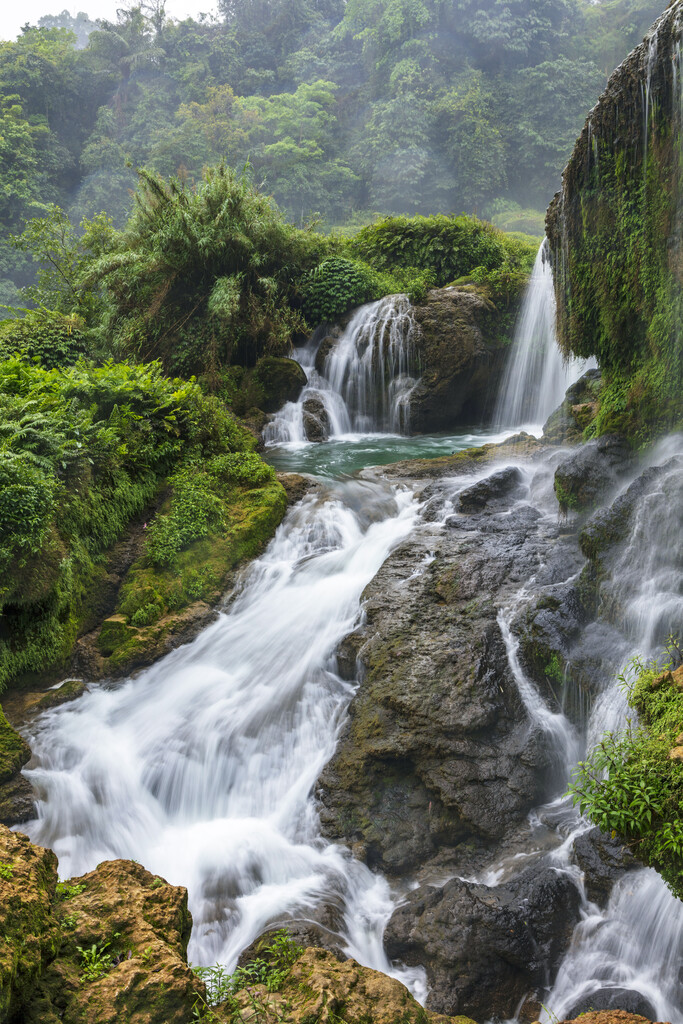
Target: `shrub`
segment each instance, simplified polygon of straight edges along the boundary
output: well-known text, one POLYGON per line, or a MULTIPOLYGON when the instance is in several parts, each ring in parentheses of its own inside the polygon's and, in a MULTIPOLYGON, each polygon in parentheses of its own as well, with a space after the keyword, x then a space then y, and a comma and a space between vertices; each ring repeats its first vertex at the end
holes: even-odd
POLYGON ((569 790, 575 804, 602 830, 619 836, 632 847, 642 861, 658 870, 675 895, 683 900, 683 762, 670 755, 683 726, 683 695, 671 673, 674 663, 680 661, 680 647, 670 640, 664 664, 644 664, 637 659, 632 664, 634 680, 622 677, 629 690, 629 704, 640 713, 641 725, 637 728, 630 723, 624 735, 607 734, 584 762, 577 767, 574 780, 569 790))
POLYGON ((68 366, 73 364, 88 351, 88 334, 81 319, 77 316, 69 316, 51 310, 41 309, 39 310, 24 310, 24 317, 6 320, 0 323, 0 359, 16 354, 39 360, 44 367, 49 368, 68 366))

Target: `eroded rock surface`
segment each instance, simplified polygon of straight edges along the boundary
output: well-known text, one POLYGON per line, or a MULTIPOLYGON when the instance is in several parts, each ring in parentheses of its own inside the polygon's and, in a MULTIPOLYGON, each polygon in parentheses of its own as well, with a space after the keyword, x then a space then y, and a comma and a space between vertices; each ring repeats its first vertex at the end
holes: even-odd
POLYGON ((482 421, 490 413, 503 369, 507 352, 503 342, 500 311, 482 294, 471 288, 449 287, 431 290, 425 304, 414 307, 413 314, 419 329, 416 340, 422 371, 421 380, 411 394, 410 409, 410 432, 425 433, 448 429, 457 424, 482 421))
POLYGON ((204 986, 187 965, 186 951, 192 925, 185 888, 172 886, 133 861, 109 861, 83 876, 57 887, 57 859, 53 853, 31 844, 26 837, 0 826, 0 1023, 20 1021, 24 1024, 117 1024, 189 1024, 196 1000, 204 995, 204 986))

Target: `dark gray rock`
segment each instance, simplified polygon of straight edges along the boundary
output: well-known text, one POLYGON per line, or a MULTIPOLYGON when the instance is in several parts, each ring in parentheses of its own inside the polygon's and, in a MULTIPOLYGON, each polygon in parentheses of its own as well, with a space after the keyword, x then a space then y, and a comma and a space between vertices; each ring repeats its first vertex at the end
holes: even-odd
MULTIPOLYGON (((360 686, 350 706, 350 716, 336 753, 319 780, 322 825, 327 837, 354 845, 368 863, 394 875, 414 870, 439 851, 454 849, 456 862, 473 843, 490 847, 523 821, 549 784, 554 753, 530 726, 510 668, 497 617, 498 605, 539 569, 549 546, 563 546, 556 524, 525 503, 513 503, 511 510, 451 516, 448 530, 426 527, 391 555, 364 593, 365 621, 342 646, 343 671, 360 675, 360 686), (437 554, 429 565, 427 555, 437 554)), ((439 485, 446 497, 453 484, 434 485, 429 501, 436 504, 439 485)))
POLYGON ((574 844, 574 859, 584 874, 584 882, 588 899, 601 907, 605 907, 615 882, 627 872, 640 866, 629 850, 618 841, 603 833, 596 827, 578 837, 574 844))
POLYGON ((590 369, 580 379, 569 387, 561 404, 551 415, 543 427, 543 441, 552 444, 576 443, 580 440, 584 430, 597 413, 599 396, 602 383, 602 375, 600 369, 590 369))
POLYGON ((593 508, 616 486, 619 476, 633 464, 634 454, 626 439, 618 435, 606 435, 583 445, 560 462, 555 473, 555 491, 562 510, 585 511, 593 508))
POLYGON ((507 467, 493 473, 489 476, 462 491, 459 496, 459 507, 466 512, 479 511, 493 500, 503 498, 509 495, 520 487, 522 480, 522 474, 518 467, 507 467))
POLYGON ((323 403, 319 398, 309 397, 303 402, 303 425, 306 436, 309 441, 318 443, 326 441, 329 437, 330 423, 328 414, 323 403))
MULTIPOLYGON (((384 937, 388 955, 411 965, 426 964, 430 989, 428 1008, 449 1015, 464 1014, 478 1020, 507 1019, 516 1016, 519 1005, 528 997, 551 983, 580 916, 580 896, 569 875, 547 868, 530 868, 504 885, 492 888, 454 878, 441 888, 425 886, 410 893, 391 919, 384 937)), ((531 1020, 540 1007, 532 998, 531 1020)))

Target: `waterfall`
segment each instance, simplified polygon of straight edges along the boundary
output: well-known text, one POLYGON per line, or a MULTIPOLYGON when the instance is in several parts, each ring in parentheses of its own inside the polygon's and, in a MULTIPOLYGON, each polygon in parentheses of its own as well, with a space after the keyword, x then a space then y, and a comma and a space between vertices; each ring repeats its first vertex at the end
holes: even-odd
POLYGON ((512 348, 499 394, 494 421, 501 428, 525 427, 538 435, 546 419, 561 403, 568 387, 579 378, 589 364, 581 360, 564 360, 558 345, 555 330, 556 307, 549 245, 546 238, 539 250, 522 306, 515 331, 512 348))
MULTIPOLYGON (((544 1001, 552 1013, 541 1018, 549 1021, 573 1015, 578 1005, 589 1006, 596 993, 636 992, 650 1004, 653 1019, 681 1021, 683 1008, 679 972, 683 942, 683 903, 673 897, 656 871, 644 869, 627 875, 615 885, 607 908, 602 912, 587 902, 583 920, 579 924, 552 991, 544 1001)), ((665 470, 640 500, 633 517, 630 533, 608 582, 602 585, 602 603, 620 609, 615 668, 593 709, 586 733, 589 748, 599 741, 604 732, 623 729, 628 709, 618 676, 635 653, 646 659, 658 656, 669 634, 678 634, 683 617, 683 550, 680 539, 683 522, 683 470, 680 457, 667 461, 667 456, 683 453, 681 436, 661 445, 652 462, 663 465, 665 470)), ((572 843, 567 843, 564 852, 568 858, 572 843)))
POLYGON ((415 339, 416 327, 407 295, 392 295, 357 309, 343 333, 326 357, 321 372, 316 369, 316 358, 321 338, 319 332, 297 355, 309 381, 297 402, 287 403, 266 426, 263 436, 267 443, 302 442, 307 441, 306 422, 307 403, 314 402, 323 408, 328 436, 374 433, 406 433, 409 426, 410 396, 419 375, 415 339))
POLYGON ((354 688, 336 673, 335 647, 357 622, 361 593, 394 547, 411 533, 419 508, 410 491, 381 482, 341 482, 323 497, 310 497, 291 511, 264 555, 249 568, 242 590, 229 611, 190 644, 175 651, 145 671, 115 687, 95 686, 78 701, 41 716, 29 737, 37 766, 27 773, 38 793, 38 818, 22 828, 36 842, 56 850, 63 878, 91 870, 105 858, 135 858, 171 882, 188 888, 194 923, 189 958, 205 965, 219 961, 232 969, 240 952, 270 924, 282 923, 290 916, 315 922, 315 910, 325 905, 347 910, 340 941, 358 961, 398 977, 424 998, 421 969, 395 971, 383 952, 382 933, 395 904, 387 883, 341 848, 322 841, 312 790, 319 773, 334 752, 341 723, 354 688))

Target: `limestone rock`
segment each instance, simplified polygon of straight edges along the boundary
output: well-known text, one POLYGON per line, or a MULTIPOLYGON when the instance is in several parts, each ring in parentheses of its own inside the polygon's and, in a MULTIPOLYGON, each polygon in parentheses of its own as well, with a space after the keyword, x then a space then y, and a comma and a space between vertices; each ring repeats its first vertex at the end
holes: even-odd
POLYGON ((582 1024, 586 1021, 590 1024, 645 1024, 655 1019, 656 1012, 652 1003, 638 991, 620 988, 607 988, 591 993, 575 1004, 569 1012, 572 1017, 580 1017, 578 1024, 582 1024))
MULTIPOLYGON (((321 774, 318 791, 323 829, 330 838, 358 845, 368 863, 394 875, 415 870, 440 851, 452 850, 459 862, 499 843, 509 830, 523 822, 550 778, 553 753, 530 725, 510 670, 496 608, 519 589, 520 582, 541 571, 541 549, 544 563, 557 559, 559 579, 567 578, 562 553, 566 547, 556 523, 542 518, 536 510, 511 498, 511 508, 486 507, 478 513, 448 517, 449 530, 422 531, 393 552, 364 593, 365 623, 342 644, 343 670, 354 674, 357 658, 361 663, 360 684, 350 706, 350 716, 334 757, 321 774), (548 560, 546 547, 550 533, 553 557, 548 560)), ((448 484, 434 483, 426 491, 428 520, 438 519, 438 501, 448 496, 448 484)))
POLYGON ((70 888, 54 909, 62 930, 62 943, 58 954, 46 971, 24 1010, 24 1024, 47 1024, 59 1019, 67 1024, 116 1024, 188 1024, 196 998, 204 995, 204 987, 187 965, 186 952, 192 920, 187 907, 187 890, 172 886, 133 861, 105 861, 96 870, 69 881, 70 888), (83 975, 84 959, 80 948, 110 957, 101 976, 91 981, 83 975))
POLYGON ((470 422, 481 422, 492 407, 504 367, 506 350, 501 342, 500 311, 482 294, 471 288, 450 287, 430 290, 425 304, 414 307, 413 314, 418 328, 416 346, 422 370, 421 380, 410 395, 410 433, 426 433, 449 429, 457 425, 470 422))
POLYGON ((350 958, 341 964, 329 951, 308 948, 296 962, 279 991, 270 995, 264 986, 251 986, 248 993, 239 993, 237 997, 238 1005, 243 1011, 253 1013, 254 1005, 262 1007, 260 1015, 268 1024, 282 1018, 282 1010, 287 1007, 287 1020, 294 1024, 306 1024, 311 1021, 321 1024, 337 1024, 341 1019, 347 1024, 467 1024, 474 1024, 465 1017, 449 1018, 424 1010, 405 987, 398 981, 376 971, 363 967, 350 958))
POLYGON ((584 511, 592 508, 614 488, 620 474, 626 470, 633 460, 632 450, 625 439, 617 435, 605 435, 601 438, 586 443, 566 457, 558 466, 555 473, 555 490, 561 509, 568 510, 584 511))
POLYGON ((323 403, 319 398, 309 397, 303 402, 303 426, 307 439, 311 442, 323 442, 328 439, 330 430, 330 422, 328 414, 323 403))
POLYGON ((628 871, 639 867, 630 851, 620 842, 603 833, 596 827, 578 837, 574 844, 574 858, 584 874, 584 882, 588 898, 602 908, 606 906, 614 883, 628 871))
POLYGON ((650 1024, 651 1018, 642 1016, 637 1013, 633 1013, 618 1009, 611 1010, 598 1010, 597 1012, 589 1011, 581 1013, 580 1020, 575 1020, 558 1022, 558 1024, 650 1024))
POLYGON ((0 824, 0 1024, 21 1018, 22 1008, 49 963, 54 959, 60 944, 60 931, 52 912, 52 905, 57 882, 57 858, 51 851, 32 845, 26 836, 12 832, 0 824))

